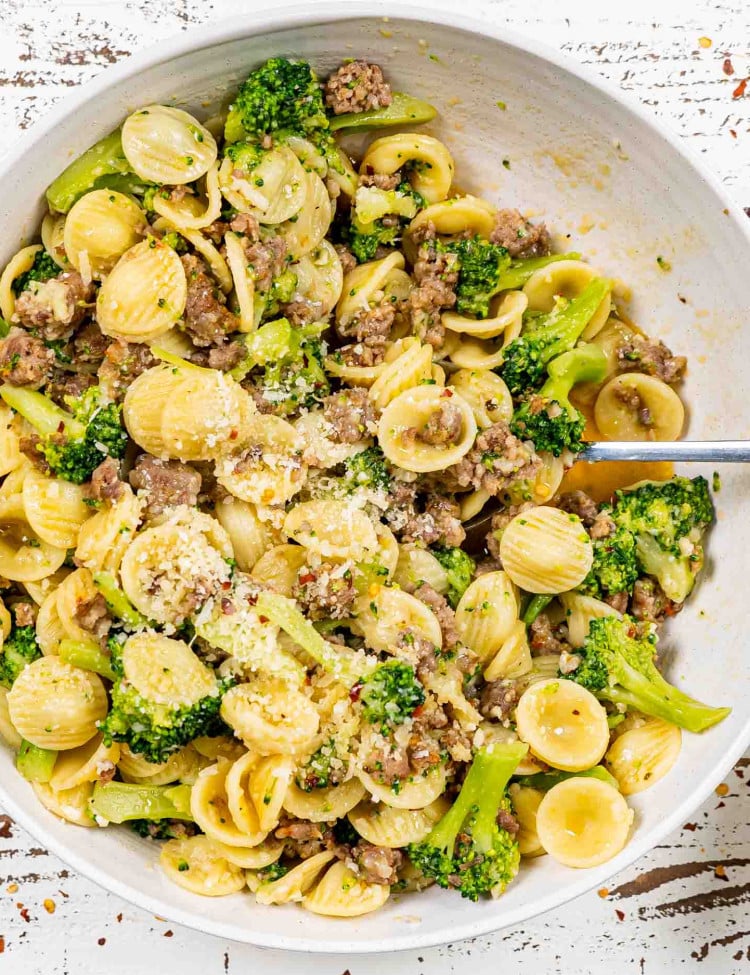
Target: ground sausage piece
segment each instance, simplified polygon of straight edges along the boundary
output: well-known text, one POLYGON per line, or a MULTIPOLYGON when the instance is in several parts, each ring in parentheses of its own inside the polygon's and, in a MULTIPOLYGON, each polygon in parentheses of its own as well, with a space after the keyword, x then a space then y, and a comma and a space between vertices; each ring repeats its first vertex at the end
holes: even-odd
POLYGON ((618 385, 615 390, 614 395, 616 399, 623 403, 630 412, 635 415, 638 421, 643 427, 648 428, 653 427, 654 421, 650 409, 645 405, 639 393, 634 387, 626 385, 618 385))
POLYGON ((473 447, 458 463, 446 469, 445 476, 448 484, 454 483, 461 489, 484 490, 496 497, 516 482, 533 479, 543 465, 530 442, 523 442, 512 434, 506 421, 500 421, 479 434, 473 447))
POLYGON ((84 486, 84 496, 88 499, 96 501, 116 501, 122 495, 123 484, 119 476, 119 465, 113 458, 108 457, 94 470, 90 483, 84 486))
POLYGON ((676 603, 668 599, 658 582, 649 578, 640 578, 635 582, 630 607, 630 615, 639 620, 661 624, 667 616, 673 616, 680 612, 683 607, 683 603, 676 603))
POLYGON ((410 774, 411 768, 408 751, 393 744, 386 744, 382 748, 376 749, 367 759, 367 769, 377 781, 389 786, 393 785, 394 782, 403 780, 410 774))
POLYGON ((98 370, 99 381, 107 395, 116 401, 121 401, 127 390, 134 380, 145 371, 155 365, 157 361, 153 355, 148 345, 140 343, 129 343, 118 340, 111 343, 106 352, 104 360, 98 370))
POLYGON ((278 314, 286 317, 293 326, 302 326, 320 320, 323 316, 323 303, 316 301, 311 301, 303 298, 288 303, 282 306, 278 314))
POLYGON ((587 494, 583 491, 577 490, 561 495, 558 501, 558 507, 562 510, 578 516, 586 528, 590 528, 594 523, 598 514, 598 507, 595 501, 587 494))
POLYGON ((435 672, 438 663, 435 645, 411 627, 407 627, 399 632, 396 641, 396 651, 395 655, 408 662, 413 666, 420 681, 424 681, 430 674, 435 672))
POLYGON ((444 446, 457 443, 461 437, 463 425, 463 415, 458 407, 446 400, 440 403, 439 408, 432 413, 421 428, 413 427, 403 432, 402 439, 405 444, 412 444, 418 440, 429 445, 444 446))
POLYGON ((237 213, 232 219, 229 224, 229 229, 238 234, 244 235, 255 240, 260 240, 260 229, 258 221, 253 215, 245 213, 237 213))
POLYGON ((337 332, 343 338, 352 338, 357 342, 374 344, 373 340, 384 342, 388 337, 396 319, 397 308, 396 303, 389 301, 382 301, 343 324, 336 324, 337 332))
POLYGON ((45 390, 45 394, 63 408, 68 409, 67 398, 79 398, 87 389, 96 384, 96 376, 88 373, 66 373, 58 372, 52 376, 45 390))
POLYGON ((414 591, 413 595, 426 605, 435 615, 440 625, 443 641, 443 649, 449 649, 454 647, 461 641, 456 626, 455 614, 445 598, 427 583, 421 583, 414 591))
POLYGON ((274 832, 275 839, 288 840, 286 849, 290 854, 306 859, 315 854, 321 852, 325 849, 324 833, 318 824, 301 820, 285 820, 274 832))
POLYGON ((406 309, 414 334, 423 341, 438 349, 443 346, 445 330, 441 321, 441 312, 454 306, 457 300, 455 289, 458 279, 457 256, 452 253, 439 252, 435 246, 436 232, 433 224, 429 223, 416 234, 416 242, 420 243, 417 260, 412 271, 416 284, 406 301, 406 309))
POLYGON ((642 372, 658 378, 667 383, 676 383, 683 378, 687 365, 686 356, 674 356, 670 349, 660 340, 652 340, 640 335, 635 335, 630 339, 619 346, 616 353, 620 370, 642 372))
POLYGON ((628 593, 623 591, 611 594, 604 597, 604 601, 619 613, 624 614, 627 610, 629 598, 628 593))
POLYGON ((498 212, 495 219, 495 226, 490 236, 491 242, 505 247, 512 258, 528 258, 548 255, 550 251, 550 244, 549 233, 545 224, 532 225, 516 209, 503 209, 498 212))
POLYGON ((541 655, 546 654, 557 654, 570 651, 570 645, 562 638, 564 627, 554 627, 547 613, 540 613, 529 627, 529 644, 533 654, 541 655))
POLYGON ((193 254, 184 254, 181 259, 187 278, 187 297, 185 311, 185 327, 197 346, 209 346, 221 342, 227 334, 237 330, 238 320, 225 306, 226 299, 218 285, 209 274, 205 262, 193 254))
POLYGON ((336 115, 376 110, 390 105, 392 101, 392 93, 390 85, 385 81, 382 70, 378 65, 362 60, 357 60, 344 64, 329 76, 324 87, 325 104, 336 115))
POLYGON ((324 562, 314 569, 302 565, 293 588, 292 595, 300 604, 311 620, 328 619, 345 619, 351 615, 350 611, 357 594, 354 585, 352 572, 345 564, 335 565, 324 562))
POLYGON ((397 515, 400 522, 399 528, 392 512, 387 512, 386 517, 394 531, 401 531, 402 541, 420 541, 428 545, 436 543, 451 546, 461 545, 466 536, 460 520, 460 507, 456 502, 444 496, 432 494, 428 497, 424 512, 418 513, 414 505, 406 509, 402 508, 397 515))
POLYGON ((93 634, 99 641, 103 643, 112 625, 112 619, 109 613, 105 598, 98 592, 95 596, 78 604, 75 611, 75 621, 85 630, 93 634))
MULTIPOLYGON (((40 449, 42 439, 36 434, 19 437, 19 448, 21 453, 30 460, 35 467, 44 474, 51 475, 51 469, 40 449)), ((59 438, 61 443, 63 438, 59 438)))
POLYGON ((223 344, 212 347, 208 353, 207 364, 211 368, 227 372, 235 368, 242 360, 245 354, 245 348, 240 342, 228 342, 223 344))
POLYGON ((599 540, 608 537, 616 532, 616 525, 611 515, 606 510, 598 513, 588 530, 592 540, 599 540))
POLYGON ((201 486, 201 476, 197 471, 185 464, 175 460, 166 461, 144 453, 139 458, 134 468, 129 475, 130 484, 136 489, 146 491, 147 508, 146 513, 147 517, 153 517, 163 512, 167 507, 181 505, 196 506, 201 486))
POLYGON ((501 808, 498 812, 496 819, 497 825, 514 837, 520 830, 520 824, 513 814, 509 811, 501 808))
POLYGON ((402 178, 398 172, 390 175, 376 173, 374 174, 364 174, 359 176, 358 185, 364 187, 372 187, 388 191, 396 189, 401 182, 402 178))
POLYGON ((330 438, 339 443, 357 443, 366 438, 375 431, 379 413, 369 398, 367 389, 360 387, 351 387, 326 397, 323 401, 323 415, 332 428, 330 438))
POLYGON ((351 857, 359 869, 359 879, 365 883, 370 884, 391 885, 397 882, 398 877, 397 872, 403 861, 403 854, 397 849, 376 846, 362 839, 351 851, 351 857))
POLYGON ((111 340, 101 332, 98 324, 91 322, 85 325, 73 338, 74 362, 101 362, 109 346, 111 340))
POLYGON ((278 277, 286 267, 287 246, 285 241, 282 237, 276 236, 264 241, 257 241, 253 242, 246 238, 242 241, 246 259, 249 267, 252 271, 256 290, 263 292, 270 288, 274 278, 278 277))
POLYGON ((512 680, 496 680, 486 684, 482 690, 479 706, 479 710, 483 717, 496 720, 503 723, 507 722, 512 714, 520 697, 520 693, 517 683, 512 680))
POLYGON ((29 386, 36 389, 43 385, 48 379, 55 362, 55 353, 45 346, 43 341, 19 329, 12 329, 0 346, 0 379, 15 386, 29 386))
POLYGON ((354 343, 342 346, 337 350, 336 354, 342 364, 352 367, 369 367, 380 364, 384 358, 386 346, 385 340, 375 341, 370 344, 360 343, 354 343))
POLYGON ((356 259, 346 245, 342 244, 335 244, 335 249, 339 257, 341 263, 343 274, 345 275, 355 268, 358 263, 356 259))
POLYGON ((13 610, 14 610, 15 624, 18 627, 25 627, 35 625, 38 612, 36 605, 26 602, 19 602, 14 605, 13 610))
POLYGON ((87 305, 93 301, 95 294, 94 286, 90 283, 86 285, 78 271, 62 272, 56 277, 34 285, 33 289, 24 290, 18 297, 15 304, 14 320, 29 329, 33 329, 42 337, 49 340, 55 340, 69 336, 72 332, 83 320, 87 313, 87 305))

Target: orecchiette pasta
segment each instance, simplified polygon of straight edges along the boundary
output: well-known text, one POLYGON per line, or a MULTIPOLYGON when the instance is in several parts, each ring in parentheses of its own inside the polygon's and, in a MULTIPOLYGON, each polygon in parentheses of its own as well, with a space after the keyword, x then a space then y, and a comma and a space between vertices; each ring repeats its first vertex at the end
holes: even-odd
POLYGON ((295 817, 315 822, 328 822, 345 817, 362 799, 366 792, 364 785, 354 777, 341 785, 304 792, 292 782, 287 790, 283 803, 285 810, 295 817))
POLYGON ((384 884, 366 883, 344 863, 339 861, 328 869, 323 877, 305 897, 302 902, 304 908, 316 914, 338 917, 356 917, 373 911, 383 906, 390 896, 390 887, 384 884))
POLYGON ((110 272, 121 256, 141 240, 146 225, 144 212, 130 197, 115 191, 102 189, 87 193, 76 202, 67 216, 64 227, 64 249, 69 262, 78 270, 96 278, 100 278, 110 272))
POLYGON ((666 441, 677 440, 681 435, 685 420, 684 406, 677 393, 669 386, 654 376, 636 373, 626 373, 610 380, 600 391, 594 404, 594 418, 598 429, 605 438, 629 441, 649 440, 666 441))
POLYGON ((477 425, 472 408, 462 397, 449 388, 445 389, 438 385, 425 385, 408 389, 394 398, 383 411, 378 425, 378 438, 383 452, 390 461, 406 470, 423 473, 442 470, 460 460, 472 448, 477 432, 477 425), (455 425, 450 438, 436 437, 431 434, 431 426, 445 424, 446 410, 450 410, 450 423, 455 425))
POLYGON ((259 679, 230 688, 222 699, 221 714, 226 722, 250 749, 261 755, 274 754, 296 755, 308 748, 318 729, 319 717, 310 700, 297 689, 278 678, 270 679, 259 679))
POLYGON ((161 105, 150 105, 135 112, 126 119, 122 128, 122 144, 125 155, 133 171, 142 178, 160 184, 182 185, 192 182, 206 173, 216 160, 218 149, 213 135, 190 114, 179 109, 161 105))
POLYGON ((403 809, 367 800, 361 803, 349 812, 348 817, 358 834, 377 847, 398 848, 423 840, 438 821, 449 809, 449 802, 441 796, 428 806, 418 809, 403 809))
POLYGON ((498 652, 514 631, 518 616, 518 602, 513 583, 505 570, 483 574, 466 589, 456 609, 456 625, 462 642, 476 652, 481 662, 485 662, 498 652))
POLYGON ((517 515, 504 530, 500 542, 501 559, 505 570, 515 584, 529 592, 538 593, 557 593, 572 589, 581 583, 590 570, 593 559, 591 540, 578 517, 555 508, 541 506, 535 509, 517 515))
POLYGON ((230 493, 241 500, 258 505, 278 505, 290 500, 302 487, 306 474, 306 466, 302 461, 303 441, 291 424, 279 417, 263 416, 257 420, 251 443, 223 455, 216 464, 217 481, 230 493))
MULTIPOLYGON (((556 300, 561 297, 568 299, 577 297, 598 274, 588 265, 578 260, 562 260, 550 264, 534 272, 524 286, 523 290, 528 300, 530 311, 549 312, 553 309, 556 300)), ((586 340, 595 336, 605 325, 611 309, 611 296, 607 294, 581 336, 586 340)))
POLYGON ((188 891, 206 896, 224 896, 239 892, 245 885, 245 877, 244 870, 226 858, 222 844, 216 842, 207 836, 200 835, 181 839, 170 840, 163 846, 160 856, 160 864, 166 875, 174 882, 188 891))
POLYGON ((420 193, 429 204, 434 204, 446 199, 450 190, 454 172, 453 159, 444 144, 430 136, 403 133, 378 139, 369 146, 360 166, 361 173, 373 172, 390 175, 406 166, 411 166, 410 178, 415 190, 420 193))
POLYGON ((606 764, 616 779, 623 795, 635 794, 653 786, 669 772, 677 760, 681 749, 681 732, 678 727, 658 718, 650 718, 643 723, 624 732, 618 736, 606 754, 606 764))

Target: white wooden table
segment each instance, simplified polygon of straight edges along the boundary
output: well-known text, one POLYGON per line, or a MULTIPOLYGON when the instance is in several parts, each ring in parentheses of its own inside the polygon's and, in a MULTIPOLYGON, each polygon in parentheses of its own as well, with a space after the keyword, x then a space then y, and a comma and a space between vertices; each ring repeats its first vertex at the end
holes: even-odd
MULTIPOLYGON (((230 944, 174 926, 129 905, 75 875, 7 817, 0 818, 0 974, 5 975, 110 975, 238 975, 262 969, 265 975, 380 975, 387 968, 396 975, 446 975, 450 972, 497 973, 642 975, 685 972, 719 975, 750 972, 750 758, 743 759, 713 797, 668 841, 601 889, 520 928, 475 941, 384 957, 300 956, 230 944)), ((743 96, 742 80, 750 76, 750 3, 746 0, 566 0, 463 0, 464 9, 532 34, 590 64, 648 106, 700 150, 743 206, 750 207, 750 80, 743 96)), ((82 83, 139 48, 200 23, 254 8, 249 0, 0 0, 0 128, 5 148, 69 88, 82 83)), ((438 6, 454 0, 433 0, 438 6)))

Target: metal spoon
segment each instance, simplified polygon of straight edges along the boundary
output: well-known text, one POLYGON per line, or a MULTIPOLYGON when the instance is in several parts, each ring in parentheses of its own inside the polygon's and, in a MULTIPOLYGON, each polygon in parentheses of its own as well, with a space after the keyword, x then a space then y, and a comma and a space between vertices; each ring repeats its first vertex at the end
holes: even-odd
MULTIPOLYGON (((654 462, 658 461, 732 463, 750 462, 750 440, 727 440, 721 441, 645 442, 640 441, 626 442, 591 442, 584 451, 576 455, 576 461, 598 462, 605 461, 654 462)), ((497 510, 497 504, 489 503, 480 513, 465 523, 466 537, 463 547, 471 553, 483 551, 485 537, 490 528, 490 523, 497 510)))

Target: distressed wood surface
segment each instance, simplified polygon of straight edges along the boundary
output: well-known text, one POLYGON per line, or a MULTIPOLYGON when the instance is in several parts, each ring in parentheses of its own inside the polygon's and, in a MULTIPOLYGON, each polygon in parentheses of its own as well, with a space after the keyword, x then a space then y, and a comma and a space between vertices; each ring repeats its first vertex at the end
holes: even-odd
MULTIPOLYGON (((236 975, 262 969, 265 975, 381 975, 385 965, 397 975, 516 972, 573 975, 692 972, 708 975, 738 975, 750 971, 750 758, 744 758, 706 804, 666 842, 601 889, 533 922, 494 936, 418 952, 346 958, 300 956, 230 944, 180 928, 135 908, 75 875, 6 816, 0 815, 0 974, 5 975, 66 975, 70 973, 236 975)), ((741 205, 750 208, 750 79, 750 4, 745 0, 630 0, 622 5, 591 0, 464 0, 463 9, 531 34, 589 64, 647 106, 702 153, 741 205)), ((233 0, 0 0, 0 125, 5 135, 0 154, 63 94, 142 47, 198 24, 253 9, 255 3, 233 0)), ((448 6, 448 0, 434 0, 433 6, 448 6)))

